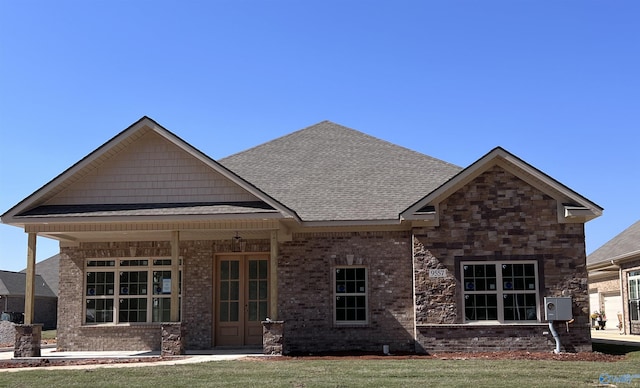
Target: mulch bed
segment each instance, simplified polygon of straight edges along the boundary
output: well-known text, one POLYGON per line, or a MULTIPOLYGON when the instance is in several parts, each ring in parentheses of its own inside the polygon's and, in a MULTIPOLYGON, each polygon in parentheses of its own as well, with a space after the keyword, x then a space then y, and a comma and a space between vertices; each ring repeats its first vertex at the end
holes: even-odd
POLYGON ((111 358, 89 359, 73 359, 73 360, 41 358, 24 360, 16 359, 0 361, 0 369, 13 368, 31 368, 57 366, 95 365, 123 364, 149 362, 166 361, 168 358, 156 357, 145 357, 143 358, 111 358))

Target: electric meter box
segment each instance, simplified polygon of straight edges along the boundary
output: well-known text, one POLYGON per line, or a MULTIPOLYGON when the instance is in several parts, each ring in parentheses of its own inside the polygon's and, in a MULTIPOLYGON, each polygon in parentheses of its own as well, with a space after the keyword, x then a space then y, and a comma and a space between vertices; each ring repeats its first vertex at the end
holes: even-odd
POLYGON ((545 319, 548 321, 568 321, 573 319, 572 310, 572 301, 571 297, 544 297, 545 319))

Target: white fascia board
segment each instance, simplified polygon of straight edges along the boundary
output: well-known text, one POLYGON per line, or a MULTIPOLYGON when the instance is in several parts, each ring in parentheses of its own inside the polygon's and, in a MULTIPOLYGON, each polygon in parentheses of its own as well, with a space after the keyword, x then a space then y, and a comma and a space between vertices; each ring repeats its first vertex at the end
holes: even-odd
POLYGON ((392 219, 390 220, 347 220, 325 221, 302 221, 300 224, 301 227, 307 227, 311 228, 316 227, 340 227, 363 226, 396 226, 401 224, 401 220, 397 219, 392 219))

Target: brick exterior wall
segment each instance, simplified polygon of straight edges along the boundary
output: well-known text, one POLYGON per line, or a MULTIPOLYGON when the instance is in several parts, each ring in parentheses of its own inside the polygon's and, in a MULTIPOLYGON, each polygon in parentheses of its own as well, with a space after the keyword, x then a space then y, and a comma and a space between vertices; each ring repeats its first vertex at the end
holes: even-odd
POLYGON ((416 313, 416 322, 419 327, 418 350, 430 351, 446 349, 472 351, 501 348, 498 338, 509 347, 515 346, 532 350, 550 350, 548 337, 543 335, 544 325, 498 325, 488 326, 461 325, 464 318, 460 268, 460 260, 534 260, 538 262, 539 282, 539 317, 544 320, 543 296, 572 296, 574 321, 563 346, 574 351, 590 351, 589 306, 583 224, 558 224, 556 201, 510 173, 496 166, 485 172, 439 204, 440 226, 414 229, 414 250, 416 313), (429 278, 428 269, 447 268, 447 278, 429 278))
MULTIPOLYGON (((565 351, 590 351, 589 306, 583 224, 558 224, 555 200, 501 168, 493 167, 439 204, 440 226, 415 228, 411 231, 382 231, 294 233, 291 241, 279 243, 277 259, 279 320, 284 321, 284 354, 356 350, 382 353, 383 345, 389 345, 391 352, 477 351, 522 349, 552 351, 555 345, 549 334, 542 307, 543 296, 572 296, 574 320, 568 334, 563 326, 558 328, 565 351), (463 324, 462 293, 460 282, 460 260, 533 260, 538 263, 539 281, 539 320, 530 324, 479 325, 463 324), (337 266, 367 267, 368 324, 342 326, 334 322, 334 275, 337 266), (446 278, 429 278, 428 269, 448 269, 446 278)), ((77 247, 63 247, 60 263, 60 276, 58 346, 60 350, 160 350, 161 324, 83 325, 84 263, 86 258, 130 257, 129 247, 136 247, 136 257, 170 257, 171 251, 169 241, 150 242, 82 243, 77 247)), ((183 259, 183 283, 181 309, 187 349, 207 349, 215 342, 213 301, 214 281, 213 267, 215 254, 232 250, 228 241, 180 241, 180 254, 183 259)), ((247 241, 247 251, 270 252, 269 240, 247 241)))
POLYGON ((285 322, 285 354, 354 350, 381 352, 384 344, 389 345, 391 352, 411 352, 415 350, 413 329, 414 321, 412 286, 411 237, 409 232, 346 232, 334 233, 295 234, 293 240, 281 245, 278 265, 279 287, 279 318, 285 322), (368 271, 368 292, 369 324, 362 326, 341 326, 334 323, 334 303, 333 276, 336 266, 348 265, 347 255, 353 255, 353 265, 364 265, 368 271))

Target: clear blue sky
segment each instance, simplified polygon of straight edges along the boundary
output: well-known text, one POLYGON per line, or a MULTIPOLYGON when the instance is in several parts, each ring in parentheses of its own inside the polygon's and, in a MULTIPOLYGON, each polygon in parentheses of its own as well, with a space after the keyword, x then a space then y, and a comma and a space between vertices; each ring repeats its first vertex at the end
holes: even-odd
MULTIPOLYGON (((184 1, 0 1, 0 214, 6 211, 145 114, 213 158, 218 159, 326 119, 465 167, 496 146, 500 145, 606 209, 603 216, 587 224, 587 252, 591 252, 640 218, 640 22, 640 1, 362 1, 354 0, 288 1, 266 0, 184 1)), ((18 228, 0 224, 0 269, 19 270, 26 266, 27 236, 18 228)), ((57 243, 39 237, 37 253, 38 261, 57 253, 57 243)))

